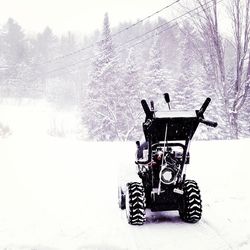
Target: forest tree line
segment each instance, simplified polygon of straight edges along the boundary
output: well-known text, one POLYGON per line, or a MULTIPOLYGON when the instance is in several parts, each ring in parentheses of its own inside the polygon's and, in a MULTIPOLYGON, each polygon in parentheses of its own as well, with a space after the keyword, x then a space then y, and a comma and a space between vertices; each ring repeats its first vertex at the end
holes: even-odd
POLYGON ((168 109, 163 98, 163 93, 168 92, 171 98, 172 109, 198 109, 207 96, 211 97, 212 101, 211 105, 207 112, 207 117, 219 123, 218 128, 212 129, 201 125, 196 138, 201 139, 232 139, 250 136, 250 98, 249 89, 250 75, 249 42, 250 36, 249 7, 250 1, 231 0, 227 10, 232 26, 232 36, 226 36, 221 32, 217 1, 213 0, 210 8, 204 8, 204 1, 196 0, 201 11, 192 13, 192 17, 170 23, 170 20, 159 18, 155 21, 148 20, 133 26, 132 23, 123 23, 111 29, 111 25, 108 14, 104 14, 103 28, 90 36, 82 38, 71 32, 61 36, 55 35, 50 27, 46 27, 41 33, 35 34, 25 33, 21 26, 10 17, 0 29, 0 95, 1 99, 8 97, 21 98, 46 99, 50 102, 64 108, 75 105, 81 110, 82 122, 88 130, 89 139, 102 140, 136 140, 141 138, 141 123, 145 119, 140 104, 140 99, 154 100, 156 109, 168 109))

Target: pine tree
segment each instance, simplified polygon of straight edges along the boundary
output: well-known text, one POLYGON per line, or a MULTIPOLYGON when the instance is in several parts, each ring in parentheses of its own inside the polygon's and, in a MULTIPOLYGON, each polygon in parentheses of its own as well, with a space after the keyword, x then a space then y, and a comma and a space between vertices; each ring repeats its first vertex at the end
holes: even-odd
POLYGON ((52 30, 51 28, 47 26, 42 33, 38 33, 38 34, 34 43, 34 47, 36 55, 37 56, 39 61, 44 60, 41 62, 44 62, 54 58, 54 57, 58 55, 58 49, 59 51, 58 44, 58 38, 54 35, 52 30))
POLYGON ((104 19, 102 39, 97 46, 97 51, 93 63, 93 67, 88 88, 88 96, 87 107, 88 107, 86 120, 86 124, 88 128, 90 137, 99 140, 111 140, 120 139, 119 122, 120 124, 119 110, 123 104, 121 101, 122 94, 119 85, 121 81, 120 78, 120 69, 116 54, 115 53, 110 30, 108 14, 106 12, 104 19))
POLYGON ((200 70, 197 64, 196 65, 194 50, 194 46, 190 38, 191 33, 193 36, 194 31, 193 27, 187 22, 183 24, 183 31, 181 39, 179 46, 180 64, 180 72, 178 81, 180 82, 176 86, 176 95, 177 93, 176 99, 177 103, 176 107, 179 109, 195 109, 202 99, 201 82, 199 71, 200 70))
POLYGON ((7 95, 12 95, 20 97, 20 96, 27 95, 29 91, 29 87, 25 76, 29 75, 30 71, 27 59, 28 51, 28 46, 27 41, 20 25, 11 18, 9 18, 7 22, 3 27, 2 32, 2 39, 1 45, 3 58, 6 64, 6 70, 3 70, 5 91, 7 95))
POLYGON ((59 68, 61 67, 65 69, 59 72, 56 76, 60 83, 58 87, 54 86, 56 90, 54 94, 58 98, 58 103, 61 107, 65 105, 80 104, 81 99, 82 95, 82 86, 81 81, 83 80, 80 76, 84 74, 76 68, 72 67, 68 67, 68 65, 73 65, 78 61, 82 60, 82 55, 78 53, 71 53, 78 50, 76 38, 74 34, 70 32, 66 33, 68 34, 62 36, 59 43, 59 47, 60 55, 71 55, 69 56, 63 56, 64 59, 58 60, 57 67, 59 68))
POLYGON ((145 74, 145 98, 155 100, 156 104, 160 102, 159 99, 162 98, 164 92, 168 92, 168 87, 166 83, 166 79, 164 70, 163 70, 161 54, 160 38, 158 33, 157 31, 154 37, 154 40, 149 52, 149 58, 147 66, 147 70, 145 74))
POLYGON ((2 52, 5 58, 7 65, 16 65, 21 63, 26 60, 25 59, 27 51, 27 49, 25 41, 25 36, 20 25, 11 18, 9 18, 7 22, 3 27, 2 34, 3 48, 2 52))
POLYGON ((57 86, 53 86, 53 81, 51 81, 51 78, 55 77, 58 72, 53 76, 47 73, 55 69, 61 67, 62 65, 58 65, 58 61, 53 59, 59 56, 59 43, 58 39, 54 34, 50 27, 46 27, 42 33, 38 33, 35 40, 33 42, 33 53, 34 57, 33 58, 34 64, 33 62, 34 67, 33 69, 36 73, 37 77, 36 79, 39 83, 42 94, 50 100, 54 99, 53 95, 50 90, 51 90, 57 86))
POLYGON ((143 86, 140 75, 140 69, 137 63, 136 58, 136 53, 134 48, 130 48, 128 54, 124 67, 125 70, 124 75, 124 85, 123 89, 124 97, 124 101, 126 104, 125 108, 124 119, 126 121, 126 125, 125 132, 126 130, 125 140, 138 140, 139 136, 141 133, 141 124, 143 119, 141 115, 142 115, 142 110, 140 102, 144 97, 143 86))

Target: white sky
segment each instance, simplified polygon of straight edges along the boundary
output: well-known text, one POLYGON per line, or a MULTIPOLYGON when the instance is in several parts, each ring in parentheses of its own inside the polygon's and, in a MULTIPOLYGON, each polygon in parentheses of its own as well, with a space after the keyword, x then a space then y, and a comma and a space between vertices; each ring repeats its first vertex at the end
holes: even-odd
MULTIPOLYGON (((0 12, 0 25, 3 25, 10 16, 19 23, 25 31, 32 32, 41 32, 48 24, 56 34, 65 33, 69 30, 82 33, 89 33, 101 27, 103 22, 104 13, 108 11, 110 20, 111 26, 115 26, 120 22, 132 20, 132 22, 145 17, 175 1, 175 0, 106 0, 0 0, 1 5, 0 12)), ((170 9, 162 12, 161 15, 167 17, 170 13, 170 9)))

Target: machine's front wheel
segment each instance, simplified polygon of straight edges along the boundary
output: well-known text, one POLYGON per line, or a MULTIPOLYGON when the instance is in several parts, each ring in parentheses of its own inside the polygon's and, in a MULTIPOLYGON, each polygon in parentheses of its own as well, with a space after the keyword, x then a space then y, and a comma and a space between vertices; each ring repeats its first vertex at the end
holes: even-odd
POLYGON ((144 189, 142 184, 137 182, 127 183, 126 202, 126 211, 128 222, 129 224, 134 225, 143 225, 145 221, 145 216, 146 218, 145 211, 146 205, 145 200, 145 196, 144 189))
POLYGON ((199 187, 198 186, 196 182, 192 180, 186 180, 184 184, 183 190, 184 192, 181 200, 180 203, 179 213, 182 220, 189 223, 194 223, 198 222, 201 218, 202 212, 202 204, 199 187))

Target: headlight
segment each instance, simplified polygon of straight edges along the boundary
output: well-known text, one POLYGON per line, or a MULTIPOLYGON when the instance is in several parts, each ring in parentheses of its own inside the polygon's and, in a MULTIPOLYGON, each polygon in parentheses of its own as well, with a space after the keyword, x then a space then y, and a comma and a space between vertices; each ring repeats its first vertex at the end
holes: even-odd
POLYGON ((177 172, 173 169, 169 167, 165 167, 164 170, 163 168, 160 174, 161 178, 161 181, 165 184, 171 184, 175 181, 177 172))

